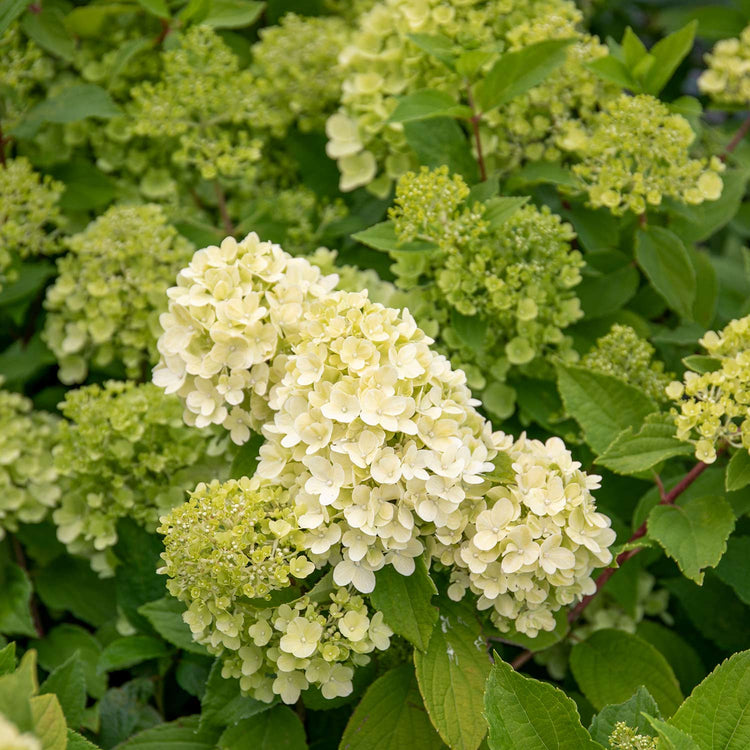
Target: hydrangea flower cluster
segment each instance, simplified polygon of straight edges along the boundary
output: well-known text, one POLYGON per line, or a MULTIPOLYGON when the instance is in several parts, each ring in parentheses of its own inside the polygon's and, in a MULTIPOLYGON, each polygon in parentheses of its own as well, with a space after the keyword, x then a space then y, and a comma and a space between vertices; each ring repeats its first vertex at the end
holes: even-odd
POLYGON ((204 644, 210 652, 223 657, 223 676, 239 678, 241 688, 257 699, 269 702, 279 695, 285 703, 296 703, 301 691, 312 685, 319 687, 325 699, 351 694, 354 668, 369 661, 368 653, 388 648, 391 631, 383 622, 383 614, 369 610, 363 598, 324 579, 303 595, 299 585, 316 570, 308 532, 300 528, 288 490, 253 479, 244 478, 223 483, 200 484, 186 504, 173 510, 163 521, 159 531, 165 535, 164 567, 160 571, 169 575, 168 590, 189 606, 184 617, 197 641, 204 644), (268 600, 270 592, 284 597, 283 603, 273 605, 268 600))
POLYGON ((338 101, 344 72, 338 67, 337 59, 349 36, 348 24, 337 16, 303 17, 291 12, 284 15, 277 26, 269 26, 260 31, 261 40, 253 46, 253 66, 257 76, 256 84, 262 101, 258 114, 260 123, 270 128, 274 136, 282 138, 295 120, 303 132, 322 126, 338 101), (279 100, 284 100, 284 107, 278 107, 279 100))
POLYGON ((180 401, 166 396, 152 384, 137 384, 131 381, 109 381, 102 386, 92 385, 68 392, 60 407, 67 420, 60 423, 58 444, 53 450, 55 466, 61 477, 62 497, 53 515, 59 538, 72 553, 89 557, 94 568, 102 574, 110 574, 114 563, 110 548, 117 542, 116 524, 121 518, 128 517, 152 532, 157 528, 159 516, 184 501, 187 493, 207 473, 225 477, 228 470, 225 459, 218 457, 225 450, 224 441, 217 441, 213 432, 188 429, 182 422, 180 401))
POLYGON ((60 490, 57 484, 58 475, 52 459, 52 449, 57 439, 58 419, 47 412, 34 411, 32 402, 20 394, 0 389, 0 540, 5 536, 6 531, 16 531, 19 523, 36 523, 42 521, 59 500, 60 490))
MULTIPOLYGON (((606 517, 596 512, 590 490, 597 486, 599 477, 586 477, 559 439, 544 444, 495 432, 477 410, 463 374, 430 348, 432 341, 417 326, 411 315, 370 301, 366 293, 335 292, 336 276, 323 277, 305 258, 292 258, 277 245, 262 243, 253 232, 240 243, 231 238, 197 252, 168 293, 171 307, 161 318, 165 331, 158 344, 163 358, 154 373, 154 382, 184 399, 186 421, 197 426, 223 424, 237 444, 249 439, 251 427, 265 436, 254 481, 286 490, 309 560, 319 569, 331 564, 333 583, 368 595, 375 588, 375 573, 388 564, 407 577, 415 570, 415 559, 423 554, 475 574, 463 551, 476 544, 486 511, 500 516, 487 527, 497 533, 497 548, 482 546, 480 555, 490 555, 505 572, 506 589, 484 592, 485 601, 498 599, 498 621, 502 626, 513 619, 519 629, 532 634, 555 625, 550 613, 592 590, 591 571, 612 560, 607 548, 615 538, 606 517), (498 465, 514 464, 510 476, 497 478, 498 465), (507 519, 503 513, 506 502, 514 508, 507 519)), ((480 590, 487 565, 476 574, 480 590)))
POLYGON ((606 335, 598 339, 595 346, 582 358, 580 365, 590 370, 615 377, 643 391, 657 402, 666 401, 665 389, 674 376, 664 372, 664 363, 653 359, 656 350, 648 341, 639 336, 635 330, 629 326, 621 324, 614 324, 606 335))
POLYGON ((4 714, 0 713, 0 747, 4 750, 42 750, 42 745, 39 739, 33 733, 23 733, 19 731, 15 724, 10 721, 4 714))
POLYGON ((567 63, 538 89, 515 99, 511 104, 483 115, 482 146, 490 169, 506 169, 524 159, 556 158, 560 153, 555 141, 565 123, 572 118, 588 118, 600 100, 612 95, 612 86, 599 81, 584 64, 607 53, 605 46, 577 29, 582 16, 573 3, 566 0, 481 0, 448 5, 437 0, 384 0, 360 17, 358 29, 340 57, 340 64, 350 73, 342 87, 341 108, 327 123, 329 157, 336 159, 341 173, 340 187, 344 192, 366 184, 377 194, 387 194, 392 181, 417 165, 416 157, 408 145, 402 124, 386 123, 399 97, 427 87, 459 97, 465 89, 463 77, 416 45, 408 36, 414 34, 441 35, 455 44, 457 54, 466 49, 496 51, 499 44, 512 51, 533 43, 554 38, 576 39, 569 49, 567 63))
POLYGON ((718 157, 690 159, 689 148, 696 136, 687 120, 680 115, 672 113, 667 106, 654 97, 647 95, 630 96, 623 93, 619 98, 610 102, 594 117, 590 127, 572 122, 560 142, 564 148, 577 152, 582 161, 572 167, 593 207, 606 207, 615 215, 622 215, 629 211, 638 214, 661 204, 665 196, 693 205, 718 199, 723 189, 721 174, 725 166, 718 157))
POLYGON ((61 224, 63 219, 57 204, 64 186, 48 176, 43 176, 34 170, 26 158, 19 157, 7 161, 6 165, 0 168, 0 194, 2 198, 0 205, 0 289, 4 281, 11 282, 17 278, 17 270, 13 267, 20 259, 37 254, 49 254, 57 249, 57 232, 48 230, 61 224))
POLYGON ((438 247, 433 252, 391 252, 398 286, 410 290, 417 287, 428 300, 427 310, 444 309, 438 340, 455 365, 470 372, 472 387, 483 388, 486 384, 484 373, 491 373, 500 382, 511 365, 520 366, 550 352, 564 355, 571 350, 571 342, 561 331, 583 315, 574 288, 581 280, 582 255, 571 247, 573 228, 547 209, 525 204, 498 226, 488 220, 490 204, 467 204, 469 188, 459 175, 449 176, 446 166, 431 171, 423 167, 419 173, 408 173, 399 180, 391 216, 399 241, 428 240, 438 247), (465 316, 491 320, 479 351, 466 343, 452 325, 450 307, 465 316))
POLYGON ((69 238, 65 243, 70 252, 58 260, 58 276, 53 286, 48 289, 45 304, 48 311, 43 337, 60 362, 60 380, 66 384, 84 381, 91 363, 101 368, 114 361, 123 363, 128 377, 142 377, 145 368, 157 360, 158 316, 164 308, 163 291, 180 268, 190 256, 193 248, 168 222, 163 210, 158 205, 148 204, 139 206, 114 206, 93 222, 82 232, 69 238))
POLYGON ((660 744, 656 738, 648 735, 642 735, 622 721, 615 722, 614 728, 609 738, 609 746, 614 750, 658 750, 660 744))
POLYGON ((163 74, 157 82, 147 81, 133 88, 131 114, 135 119, 133 127, 135 133, 157 139, 170 138, 178 141, 174 147, 170 146, 173 161, 179 166, 196 168, 204 179, 252 174, 253 166, 261 157, 263 141, 250 134, 254 124, 258 97, 253 76, 248 70, 240 70, 238 58, 214 30, 206 26, 193 26, 182 36, 179 47, 163 52, 163 74))
POLYGON ((506 485, 496 485, 488 490, 482 503, 474 512, 460 545, 436 551, 442 563, 453 567, 448 595, 459 601, 469 587, 477 597, 479 610, 490 610, 493 623, 504 633, 512 626, 533 638, 540 630, 553 630, 555 625, 554 611, 596 591, 591 575, 592 569, 609 564, 613 558, 609 548, 616 538, 609 518, 597 511, 591 492, 600 486, 600 476, 583 473, 560 438, 550 438, 545 443, 522 436, 515 442, 507 438, 505 447, 511 459, 514 479, 506 485))
POLYGON ((746 26, 738 38, 725 39, 718 42, 710 53, 704 55, 708 68, 698 77, 698 86, 701 92, 710 96, 718 105, 745 108, 750 101, 750 26, 746 26))
POLYGON ((713 463, 717 456, 717 449, 721 443, 750 451, 750 316, 733 320, 721 332, 708 331, 700 341, 710 357, 715 359, 717 367, 712 371, 699 373, 688 370, 684 376, 684 382, 674 381, 666 388, 667 395, 676 402, 678 410, 673 409, 677 430, 676 435, 678 439, 694 444, 696 458, 706 463, 713 463))

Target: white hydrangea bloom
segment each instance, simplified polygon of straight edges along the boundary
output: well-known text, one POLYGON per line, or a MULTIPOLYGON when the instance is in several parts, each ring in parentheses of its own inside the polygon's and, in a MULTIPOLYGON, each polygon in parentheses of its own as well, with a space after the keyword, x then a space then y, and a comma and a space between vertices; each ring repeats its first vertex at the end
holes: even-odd
POLYGON ((4 715, 0 713, 0 747, 3 750, 42 750, 42 744, 35 736, 29 733, 21 733, 14 724, 9 721, 4 715))
MULTIPOLYGON (((608 549, 614 538, 607 518, 597 513, 589 490, 597 488, 599 477, 587 477, 558 438, 543 444, 498 433, 477 410, 464 374, 431 348, 433 341, 420 330, 408 310, 391 309, 371 301, 366 292, 335 291, 336 275, 324 276, 304 258, 294 258, 252 233, 241 242, 231 239, 199 251, 169 291, 170 307, 161 319, 165 331, 158 343, 162 358, 154 373, 155 382, 184 399, 186 421, 197 426, 222 423, 238 444, 248 439, 250 428, 265 436, 254 481, 286 490, 316 567, 332 564, 334 584, 368 594, 375 588, 375 572, 390 564, 403 576, 414 572, 416 558, 426 553, 457 570, 450 594, 459 599, 468 585, 479 598, 480 607, 493 608, 501 628, 510 620, 530 634, 554 627, 553 612, 593 589, 592 570, 611 561, 608 549), (515 480, 506 487, 489 477, 510 456, 515 480)), ((314 634, 286 624, 281 648, 291 659, 303 657, 314 634)), ((373 623, 351 616, 339 626, 355 644, 373 623)), ((272 690, 286 700, 306 678, 288 675, 272 690)), ((375 626, 373 642, 384 639, 375 626)))

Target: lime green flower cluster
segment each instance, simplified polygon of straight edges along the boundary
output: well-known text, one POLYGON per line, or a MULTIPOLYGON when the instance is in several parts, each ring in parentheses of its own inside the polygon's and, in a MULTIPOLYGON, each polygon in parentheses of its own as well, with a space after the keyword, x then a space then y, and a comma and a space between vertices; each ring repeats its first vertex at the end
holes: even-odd
POLYGON ((696 458, 708 464, 716 461, 718 444, 726 443, 733 447, 750 450, 750 315, 741 319, 732 321, 720 332, 709 331, 700 341, 710 357, 716 360, 716 370, 700 373, 688 370, 684 376, 684 382, 674 381, 666 388, 667 395, 676 402, 679 410, 673 409, 677 431, 676 438, 694 444, 696 458))
POLYGON ((55 75, 55 65, 33 41, 24 38, 17 23, 13 23, 0 36, 0 117, 4 130, 9 131, 17 124, 25 111, 37 101, 39 93, 55 75))
POLYGON ((688 121, 680 115, 672 113, 667 106, 654 97, 647 95, 631 96, 624 94, 608 104, 594 118, 590 129, 579 123, 571 123, 560 143, 564 148, 577 152, 582 161, 572 168, 593 207, 606 207, 615 215, 622 215, 629 211, 640 214, 661 204, 665 196, 693 205, 718 199, 723 189, 722 173, 724 166, 719 157, 690 159, 689 148, 696 137, 688 121))
MULTIPOLYGON (((573 228, 547 209, 525 204, 497 227, 489 218, 488 204, 467 204, 469 189, 460 176, 450 177, 445 166, 432 171, 423 167, 419 173, 408 173, 399 180, 391 216, 399 241, 428 240, 438 247, 432 252, 392 251, 397 284, 406 290, 420 285, 432 308, 443 308, 443 320, 439 331, 440 343, 450 354, 456 365, 473 372, 472 387, 484 388, 480 372, 491 372, 500 381, 511 365, 525 365, 546 353, 571 353, 571 344, 561 331, 583 315, 573 288, 580 282, 581 254, 571 248, 573 228), (480 348, 469 346, 451 323, 450 306, 463 316, 478 316, 478 322, 491 320, 480 348)), ((418 308, 407 303, 421 321, 418 308)))
POLYGON ((62 184, 36 172, 26 158, 20 157, 8 161, 4 167, 0 166, 0 250, 0 289, 4 281, 13 282, 17 277, 17 269, 13 267, 20 259, 37 254, 48 254, 57 250, 57 235, 54 228, 63 222, 57 203, 64 188, 62 184))
POLYGON ((0 389, 0 540, 5 536, 6 531, 16 531, 19 523, 37 523, 44 519, 60 498, 60 491, 56 483, 58 478, 52 458, 52 449, 57 439, 58 419, 51 414, 33 410, 32 402, 20 394, 0 389))
POLYGON ((165 307, 164 292, 178 270, 192 254, 192 247, 167 221, 161 207, 149 204, 140 206, 114 206, 93 222, 82 232, 66 240, 69 253, 58 260, 59 277, 47 293, 45 305, 48 311, 43 337, 60 362, 60 380, 65 383, 77 383, 85 380, 90 362, 101 368, 114 361, 122 362, 129 377, 142 377, 145 368, 157 360, 158 317, 165 307))
POLYGON ((460 100, 466 87, 463 77, 416 45, 409 37, 414 34, 440 35, 451 41, 459 54, 465 50, 485 50, 490 64, 500 46, 513 50, 551 38, 573 38, 567 61, 560 71, 550 76, 541 88, 515 99, 509 106, 484 114, 482 128, 483 149, 490 169, 506 169, 525 159, 557 158, 560 152, 555 143, 564 123, 573 118, 589 117, 601 100, 612 95, 612 86, 599 81, 584 64, 605 54, 607 49, 594 38, 577 30, 582 16, 570 0, 481 0, 448 4, 438 0, 391 0, 379 3, 360 17, 358 29, 339 61, 349 74, 343 85, 340 111, 327 121, 328 155, 337 161, 341 174, 340 189, 347 191, 366 184, 375 194, 387 194, 392 181, 417 165, 417 159, 408 145, 402 124, 386 123, 399 97, 424 88, 441 90, 460 100))
POLYGON ((135 118, 134 133, 156 139, 167 139, 174 163, 183 167, 195 167, 204 179, 252 174, 253 166, 261 157, 263 143, 248 130, 255 125, 258 94, 254 78, 248 70, 240 70, 239 59, 212 28, 194 25, 181 37, 179 47, 164 52, 162 77, 156 82, 147 81, 132 89, 131 115, 135 118))
POLYGON ((654 737, 647 735, 638 734, 636 730, 630 727, 624 721, 618 721, 615 725, 613 730, 609 738, 609 747, 613 750, 657 750, 660 746, 658 740, 654 737))
POLYGON ((648 341, 640 337, 634 329, 626 325, 614 324, 606 335, 598 339, 595 346, 581 359, 581 365, 590 370, 615 377, 643 391, 657 402, 666 401, 665 388, 673 378, 672 374, 664 372, 664 363, 658 360, 653 360, 655 349, 648 341))
POLYGON ((279 695, 285 703, 296 703, 301 691, 314 684, 327 699, 351 694, 354 668, 369 661, 368 652, 387 649, 392 632, 383 622, 382 612, 371 613, 362 597, 351 593, 347 587, 336 587, 325 577, 315 586, 304 586, 304 580, 315 572, 317 556, 308 549, 308 534, 300 529, 289 491, 247 477, 237 480, 198 485, 190 500, 163 518, 159 532, 165 535, 164 567, 159 570, 169 576, 168 591, 188 605, 184 618, 191 628, 195 640, 223 659, 223 676, 239 678, 241 688, 257 699, 269 702, 279 695), (270 604, 271 592, 284 595, 284 604, 270 604))
POLYGON ((110 549, 117 541, 116 525, 119 519, 129 517, 152 532, 157 528, 159 516, 184 501, 186 493, 205 475, 227 475, 226 459, 216 458, 225 450, 224 442, 212 441, 213 432, 188 428, 182 423, 180 401, 165 395, 152 384, 110 381, 102 386, 92 385, 68 392, 60 407, 67 420, 60 424, 59 443, 54 449, 54 463, 63 480, 60 504, 53 514, 59 538, 72 553, 89 557, 94 568, 104 574, 111 572, 114 561, 110 549))
POLYGON ((270 128, 274 136, 283 137, 293 122, 297 122, 301 130, 306 131, 322 126, 337 104, 344 75, 337 63, 338 56, 348 39, 348 26, 344 20, 335 16, 304 17, 288 12, 280 21, 278 26, 270 26, 260 31, 261 40, 253 46, 253 61, 257 79, 256 83, 263 101, 259 114, 259 122, 270 128), (281 100, 285 106, 278 106, 281 100))
POLYGON ((705 59, 709 68, 701 74, 698 80, 698 85, 701 92, 710 96, 716 104, 721 106, 746 107, 750 101, 750 26, 746 26, 738 38, 725 39, 717 42, 711 53, 705 55, 705 59))

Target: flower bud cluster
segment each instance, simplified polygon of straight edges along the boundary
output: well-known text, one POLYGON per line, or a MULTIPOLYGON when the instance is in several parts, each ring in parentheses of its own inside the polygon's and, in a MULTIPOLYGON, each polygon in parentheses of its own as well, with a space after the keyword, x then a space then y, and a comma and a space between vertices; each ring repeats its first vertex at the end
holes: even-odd
POLYGON ((639 734, 636 730, 630 727, 624 721, 617 721, 608 740, 609 747, 613 750, 658 750, 660 744, 658 740, 652 736, 639 734))
MULTIPOLYGON (((500 382, 511 365, 520 366, 551 353, 564 355, 571 349, 571 342, 561 331, 583 315, 574 288, 581 280, 582 256, 571 248, 573 229, 545 206, 541 210, 530 204, 523 206, 497 226, 488 219, 488 204, 467 204, 469 189, 459 175, 449 176, 446 166, 431 171, 423 167, 419 173, 407 173, 398 181, 394 207, 390 212, 398 239, 404 242, 416 239, 432 241, 438 248, 432 252, 391 251, 396 262, 393 267, 399 287, 410 290, 416 288, 426 300, 423 306, 428 316, 440 308, 439 346, 451 357, 453 363, 473 374, 471 385, 482 390, 486 384, 483 373, 491 372, 500 382), (490 321, 481 347, 468 345, 452 325, 451 307, 464 316, 478 316, 479 321, 490 321)), ((423 322, 418 307, 414 308, 419 323, 423 322)))
POLYGON ((432 341, 418 328, 411 315, 370 301, 366 292, 333 291, 337 277, 325 277, 304 258, 294 258, 252 234, 239 243, 231 238, 197 252, 168 294, 171 308, 161 318, 165 331, 158 343, 163 359, 155 370, 154 381, 184 399, 186 422, 197 425, 223 424, 237 444, 248 440, 251 427, 265 436, 254 481, 285 489, 310 560, 319 568, 331 564, 334 584, 368 594, 375 588, 375 572, 390 564, 402 575, 412 575, 417 557, 424 554, 470 570, 461 552, 475 536, 477 515, 488 509, 488 496, 497 502, 512 493, 519 510, 502 522, 515 541, 501 544, 494 553, 499 565, 513 568, 502 617, 517 619, 517 628, 532 633, 555 626, 547 614, 589 592, 592 569, 611 560, 609 519, 595 511, 590 493, 599 477, 586 477, 558 439, 545 445, 492 432, 492 426, 476 410, 464 374, 431 348, 432 341), (514 461, 514 473, 504 482, 494 476, 497 462, 514 461), (514 552, 520 563, 504 562, 514 552))
POLYGON ((0 168, 0 242, 0 289, 4 282, 13 282, 18 275, 16 266, 19 260, 32 255, 53 253, 57 248, 57 236, 54 230, 63 220, 57 204, 64 186, 51 178, 35 172, 26 157, 19 157, 7 161, 6 165, 0 168))
POLYGON ((53 463, 52 450, 57 439, 58 419, 52 415, 41 411, 34 411, 32 402, 20 394, 0 389, 0 540, 5 536, 6 531, 16 531, 19 523, 36 523, 42 521, 59 500, 60 490, 57 485, 58 475, 53 463))
POLYGON ((565 0, 488 0, 447 4, 437 0, 384 0, 360 17, 357 31, 340 56, 340 64, 349 74, 343 84, 340 110, 327 121, 328 153, 338 164, 341 174, 340 187, 344 192, 367 184, 375 194, 387 194, 392 181, 417 165, 417 158, 409 146, 402 123, 387 123, 400 97, 425 88, 439 90, 458 98, 465 89, 464 76, 425 51, 409 38, 414 34, 440 35, 454 43, 456 56, 466 51, 488 50, 485 68, 490 66, 500 45, 512 51, 546 39, 573 38, 566 63, 539 87, 506 105, 483 114, 481 138, 486 160, 490 169, 507 169, 522 160, 555 159, 561 154, 555 143, 563 124, 572 118, 588 118, 602 99, 612 95, 613 86, 600 82, 584 64, 607 53, 605 46, 577 29, 582 16, 573 3, 565 0))
POLYGON ((241 688, 259 700, 270 701, 277 695, 286 703, 296 703, 301 691, 312 685, 320 688, 326 699, 351 694, 354 668, 369 661, 368 652, 387 649, 392 631, 384 625, 382 612, 371 613, 364 599, 330 583, 329 576, 302 591, 305 581, 316 571, 316 555, 308 549, 308 533, 300 528, 288 490, 248 477, 238 480, 198 485, 189 501, 163 518, 159 532, 165 535, 164 567, 159 571, 171 577, 167 585, 170 592, 189 606, 184 616, 196 640, 223 659, 222 675, 239 679, 241 688), (274 595, 283 603, 271 604, 274 595))
POLYGON ((222 477, 228 470, 225 459, 216 457, 224 450, 223 440, 217 444, 214 433, 190 429, 182 423, 180 401, 166 396, 152 384, 137 384, 131 381, 109 381, 102 386, 92 385, 68 392, 60 407, 67 420, 60 423, 58 444, 54 449, 54 464, 61 477, 62 496, 58 507, 53 514, 58 536, 71 553, 89 557, 94 568, 104 575, 111 572, 113 562, 110 549, 117 541, 116 523, 126 516, 152 532, 157 528, 159 516, 184 501, 187 493, 207 472, 222 477))
POLYGON ((684 376, 684 382, 674 381, 667 386, 666 393, 676 403, 677 409, 673 409, 677 430, 676 435, 678 439, 694 444, 696 458, 706 463, 712 463, 716 460, 718 447, 723 443, 750 451, 750 316, 731 321, 720 333, 710 331, 700 340, 709 356, 717 361, 717 368, 708 372, 699 373, 688 370, 684 376))
POLYGON ((251 136, 258 96, 254 78, 248 70, 240 70, 238 58, 214 30, 206 26, 193 26, 181 37, 179 47, 163 52, 163 74, 158 81, 146 81, 132 89, 131 115, 135 118, 134 133, 156 139, 174 139, 177 143, 169 146, 174 163, 179 166, 196 168, 204 179, 252 174, 253 166, 261 157, 262 140, 251 136))
POLYGON ((666 105, 651 95, 622 96, 607 103, 588 128, 581 123, 571 123, 560 142, 565 149, 577 152, 582 161, 572 167, 593 208, 606 207, 615 215, 622 215, 629 211, 640 215, 650 207, 658 207, 666 196, 693 205, 718 199, 723 189, 722 173, 724 166, 719 157, 690 159, 689 148, 696 136, 689 123, 682 115, 672 113, 666 105))
POLYGON ((459 601, 469 587, 478 598, 478 608, 491 610, 491 620, 503 633, 513 626, 533 638, 540 630, 553 630, 555 625, 554 612, 596 591, 591 570, 611 563, 612 556, 609 548, 616 538, 609 518, 597 511, 591 492, 600 486, 600 476, 583 473, 560 438, 550 438, 545 443, 522 436, 515 443, 508 438, 506 450, 512 462, 513 479, 506 484, 491 487, 473 513, 460 545, 437 552, 442 563, 453 567, 448 595, 459 601))
POLYGON ((582 358, 581 365, 587 369, 617 378, 628 384, 640 389, 657 402, 667 401, 665 389, 674 375, 664 372, 664 363, 658 360, 653 360, 655 349, 648 341, 640 337, 634 329, 629 326, 621 324, 614 324, 606 335, 598 339, 595 346, 582 358))
POLYGON ((123 363, 128 377, 138 378, 157 358, 158 318, 164 307, 163 291, 194 249, 168 222, 163 211, 158 205, 148 204, 139 206, 113 206, 84 230, 65 241, 70 252, 58 260, 58 276, 54 285, 48 289, 45 304, 48 311, 43 337, 60 362, 60 380, 65 383, 78 383, 85 379, 90 366, 103 367, 114 361, 123 363))
POLYGON ((746 26, 738 38, 725 39, 717 42, 712 51, 704 56, 708 67, 698 78, 698 86, 701 92, 710 96, 717 105, 744 108, 750 103, 750 26, 746 26))

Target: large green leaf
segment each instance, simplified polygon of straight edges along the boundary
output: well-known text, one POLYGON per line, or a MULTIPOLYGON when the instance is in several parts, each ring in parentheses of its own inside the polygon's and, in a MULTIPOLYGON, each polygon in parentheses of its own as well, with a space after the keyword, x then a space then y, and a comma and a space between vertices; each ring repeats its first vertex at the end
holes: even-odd
POLYGON ((107 645, 100 656, 98 668, 101 672, 125 669, 145 661, 168 655, 170 651, 170 647, 160 639, 144 635, 132 635, 116 639, 107 645))
POLYGON ((421 164, 433 169, 446 164, 450 171, 462 175, 468 184, 474 184, 479 181, 479 168, 471 150, 466 132, 455 119, 444 117, 436 117, 426 121, 412 121, 404 124, 404 131, 408 144, 414 151, 421 164))
POLYGON ((750 563, 750 536, 733 536, 728 541, 726 551, 716 569, 716 575, 725 583, 731 586, 739 598, 746 604, 750 604, 750 577, 748 567, 750 563))
POLYGON ((430 89, 422 89, 406 95, 400 98, 394 111, 389 117, 388 122, 401 123, 429 119, 437 117, 452 117, 467 118, 472 116, 471 108, 457 103, 454 97, 444 92, 430 89))
POLYGON ((233 29, 244 28, 253 24, 259 19, 265 7, 265 3, 252 0, 211 0, 208 13, 200 23, 219 29, 233 29))
POLYGON ((238 680, 232 678, 226 679, 221 676, 222 666, 220 660, 216 660, 210 672, 206 687, 201 703, 201 725, 226 726, 231 725, 269 709, 271 705, 241 694, 238 680))
POLYGON ((497 657, 490 673, 484 698, 485 714, 489 727, 488 747, 493 750, 600 750, 603 746, 593 740, 582 724, 574 701, 552 685, 526 677, 517 672, 508 664, 497 657))
POLYGON ((58 8, 44 5, 40 13, 27 13, 23 18, 21 26, 25 34, 41 47, 56 56, 69 63, 73 60, 75 49, 74 40, 65 27, 64 22, 64 13, 58 8))
POLYGON ((540 42, 526 46, 519 50, 505 54, 495 63, 485 78, 476 88, 476 99, 482 112, 486 112, 509 101, 541 83, 549 74, 564 63, 566 58, 566 49, 574 39, 554 39, 540 42))
POLYGON ((306 750, 307 746, 305 730, 298 716, 287 706, 277 705, 269 710, 241 721, 225 730, 219 739, 217 746, 220 750, 306 750))
POLYGON ((394 251, 401 252, 419 252, 435 250, 437 246, 430 242, 422 240, 416 240, 408 242, 400 243, 392 222, 384 221, 352 235, 352 238, 363 244, 378 250, 390 252, 394 251))
POLYGON ((659 750, 700 750, 699 747, 692 738, 681 730, 666 722, 657 718, 647 715, 647 720, 656 732, 659 739, 659 750))
POLYGON ((696 295, 696 275, 688 253, 681 239, 674 233, 661 227, 651 227, 647 229, 639 229, 637 233, 635 252, 638 263, 654 287, 672 309, 688 320, 692 319, 693 307, 696 295))
POLYGON ((657 410, 656 404, 643 392, 612 376, 594 372, 579 366, 561 366, 557 368, 559 390, 566 410, 582 427, 587 442, 597 454, 602 454, 617 436, 628 428, 638 429, 646 417, 657 410))
POLYGON ((750 453, 742 447, 733 455, 728 463, 725 482, 727 491, 734 491, 739 490, 750 484, 750 453))
POLYGON ((0 34, 1 36, 14 20, 19 17, 30 3, 32 0, 5 0, 0 6, 0 34))
POLYGON ((675 675, 665 658, 650 644, 634 635, 614 629, 605 629, 594 632, 590 637, 574 646, 571 653, 570 666, 577 683, 586 697, 596 709, 601 710, 607 705, 624 702, 642 685, 649 691, 666 717, 672 715, 682 701, 682 695, 675 675))
POLYGON ((418 557, 414 573, 409 576, 402 575, 388 564, 376 573, 376 586, 370 597, 374 607, 382 612, 386 623, 399 635, 403 636, 417 648, 423 650, 427 648, 434 625, 438 617, 438 609, 431 604, 431 599, 437 590, 429 575, 422 559, 418 557))
POLYGON ((439 750, 445 747, 426 714, 418 688, 413 669, 407 664, 387 672, 370 685, 348 722, 340 746, 341 750, 416 750, 420 749, 439 750))
POLYGON ((19 635, 34 636, 36 632, 30 612, 30 602, 32 595, 32 587, 27 574, 21 567, 10 561, 4 562, 0 561, 0 590, 2 594, 0 598, 0 633, 19 635))
POLYGON ((477 750, 487 730, 482 718, 484 686, 490 670, 490 664, 485 642, 473 611, 470 607, 446 603, 441 608, 439 618, 433 629, 426 652, 415 650, 414 658, 419 689, 431 720, 443 740, 454 750, 477 750))
POLYGON ((726 542, 735 525, 735 517, 732 508, 724 498, 719 496, 708 496, 691 499, 680 505, 657 505, 651 512, 648 518, 648 534, 660 544, 668 555, 675 560, 683 573, 700 585, 703 581, 703 569, 707 567, 715 567, 719 562, 726 549, 726 542))
POLYGON ((643 79, 643 85, 645 93, 657 96, 668 82, 681 62, 688 54, 692 48, 698 23, 695 19, 680 29, 660 40, 651 48, 650 53, 656 60, 643 79))
POLYGON ((630 727, 637 730, 638 734, 653 735, 649 722, 642 714, 645 712, 654 716, 660 716, 658 706, 653 698, 645 687, 639 686, 635 693, 627 700, 621 703, 606 706, 595 716, 589 728, 590 735, 605 747, 608 747, 608 739, 618 722, 623 722, 630 727))
POLYGON ((750 651, 744 651, 734 655, 722 663, 696 688, 675 714, 670 723, 690 735, 701 750, 746 750, 750 745, 750 651))
POLYGON ((201 655, 207 655, 206 647, 194 642, 190 629, 181 616, 185 611, 185 605, 174 597, 169 596, 146 604, 138 608, 138 613, 146 618, 157 633, 166 641, 184 650, 201 655))
POLYGON ((182 718, 172 722, 158 725, 140 732, 118 746, 118 750, 130 750, 131 748, 141 750, 213 750, 218 747, 216 743, 218 731, 209 727, 198 728, 198 717, 191 716, 182 718))
POLYGON ((33 733, 38 739, 43 750, 67 750, 67 727, 64 713, 56 696, 51 694, 33 696, 30 701, 33 723, 33 733))
POLYGON ((86 702, 86 678, 83 664, 78 653, 75 653, 62 664, 54 669, 38 689, 40 694, 52 693, 57 696, 68 724, 73 727, 78 727, 81 723, 86 702))
POLYGON ((648 470, 663 461, 676 456, 690 454, 694 451, 691 445, 676 439, 674 421, 671 416, 658 413, 648 416, 641 429, 636 432, 630 426, 620 434, 597 459, 597 463, 616 473, 626 475, 636 474, 648 470))

